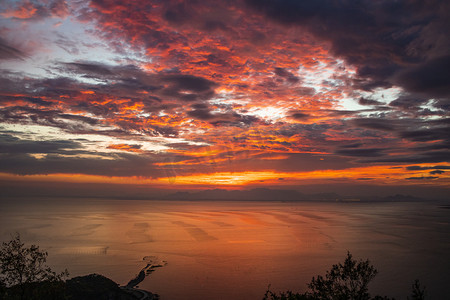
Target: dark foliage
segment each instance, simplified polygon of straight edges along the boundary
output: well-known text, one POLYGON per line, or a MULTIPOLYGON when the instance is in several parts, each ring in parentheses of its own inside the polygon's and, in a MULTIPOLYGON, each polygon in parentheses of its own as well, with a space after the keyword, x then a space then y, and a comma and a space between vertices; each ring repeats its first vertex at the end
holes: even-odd
POLYGON ((119 288, 118 284, 103 276, 95 274, 74 278, 64 281, 68 274, 67 270, 59 274, 55 273, 45 264, 47 259, 48 253, 40 250, 38 246, 34 245, 27 247, 21 240, 18 233, 8 242, 3 242, 0 251, 0 300, 21 300, 25 299, 30 300, 131 300, 136 298, 129 293, 119 288))
POLYGON ((67 299, 74 300, 121 300, 136 299, 120 289, 117 283, 101 275, 95 274, 91 274, 89 275, 80 277, 76 277, 66 281, 66 293, 67 299))
POLYGON ((65 283, 62 281, 46 281, 26 283, 20 285, 15 285, 4 290, 3 299, 8 300, 17 300, 21 299, 34 300, 62 300, 67 299, 65 293, 65 283))
POLYGON ((27 247, 22 242, 19 234, 16 234, 13 239, 8 242, 3 242, 0 251, 0 280, 1 286, 0 291, 5 299, 61 299, 62 292, 60 288, 64 278, 68 276, 67 270, 58 274, 53 271, 45 264, 47 259, 48 253, 40 250, 38 246, 34 245, 27 247))
MULTIPOLYGON (((311 282, 308 285, 309 291, 302 293, 295 293, 291 291, 276 293, 272 292, 269 287, 264 296, 263 300, 396 300, 385 296, 379 296, 371 297, 368 291, 368 284, 374 278, 378 272, 370 263, 369 260, 361 261, 357 261, 353 259, 352 255, 348 252, 345 260, 343 264, 339 263, 332 266, 331 270, 326 272, 325 278, 321 276, 313 277, 311 282)), ((412 300, 425 300, 425 289, 421 287, 417 279, 413 285, 412 300)))
MULTIPOLYGON (((419 282, 420 281, 416 279, 412 286, 412 291, 411 300, 423 300, 425 299, 426 291, 425 287, 421 287, 419 282)), ((409 300, 409 298, 407 299, 409 300)))
POLYGON ((22 299, 33 300, 133 300, 137 298, 128 292, 123 290, 113 281, 101 275, 95 274, 91 274, 86 276, 76 277, 66 281, 46 281, 27 283, 20 285, 15 285, 8 288, 4 287, 3 294, 0 290, 0 299, 9 300, 18 300, 22 299))
POLYGON ((0 251, 0 281, 6 286, 21 285, 27 283, 46 281, 59 281, 68 276, 67 270, 59 274, 55 273, 46 265, 45 265, 48 254, 47 252, 39 250, 39 246, 33 245, 26 247, 24 243, 21 242, 20 235, 16 234, 12 240, 8 242, 3 242, 0 251))
POLYGON ((264 296, 263 300, 312 300, 312 299, 307 293, 303 294, 295 293, 291 291, 281 292, 278 294, 271 291, 270 290, 270 285, 264 296))
POLYGON ((368 292, 368 284, 376 275, 378 271, 372 266, 368 260, 358 262, 352 259, 352 255, 348 252, 344 264, 340 263, 332 266, 331 270, 327 272, 325 278, 319 275, 316 280, 313 276, 311 283, 307 285, 311 289, 311 294, 314 299, 324 299, 361 300, 367 300, 371 298, 368 292))

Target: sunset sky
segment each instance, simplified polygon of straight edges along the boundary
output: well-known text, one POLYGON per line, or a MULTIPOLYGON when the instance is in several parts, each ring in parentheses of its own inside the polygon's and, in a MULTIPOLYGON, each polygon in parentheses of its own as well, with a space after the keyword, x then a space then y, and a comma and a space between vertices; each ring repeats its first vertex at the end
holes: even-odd
POLYGON ((336 187, 365 187, 369 193, 376 191, 396 192, 445 197, 450 188, 450 2, 435 0, 363 1, 303 0, 154 0, 142 1, 120 0, 1 0, 0 6, 0 182, 11 190, 44 187, 90 184, 92 189, 108 186, 141 187, 158 190, 204 189, 208 188, 241 189, 264 187, 301 190, 308 187, 310 192, 332 191, 336 187))

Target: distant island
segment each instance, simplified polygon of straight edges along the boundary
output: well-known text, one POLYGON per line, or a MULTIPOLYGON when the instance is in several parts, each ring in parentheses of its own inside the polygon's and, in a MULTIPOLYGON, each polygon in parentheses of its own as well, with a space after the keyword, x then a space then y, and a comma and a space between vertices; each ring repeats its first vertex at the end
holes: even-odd
POLYGON ((392 196, 382 197, 367 196, 349 197, 342 196, 336 193, 325 193, 307 194, 294 190, 271 189, 265 188, 256 188, 248 190, 235 190, 213 189, 191 192, 184 191, 171 193, 159 198, 162 200, 225 200, 240 201, 244 200, 251 201, 307 201, 360 202, 399 202, 420 201, 424 201, 425 199, 408 195, 397 194, 392 196))

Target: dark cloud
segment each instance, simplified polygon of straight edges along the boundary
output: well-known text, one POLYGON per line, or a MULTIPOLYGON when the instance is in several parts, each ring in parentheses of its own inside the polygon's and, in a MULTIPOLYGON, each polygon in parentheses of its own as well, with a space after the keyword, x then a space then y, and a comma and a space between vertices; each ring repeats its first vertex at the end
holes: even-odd
POLYGON ((152 125, 150 128, 146 129, 141 129, 141 133, 148 134, 154 136, 174 137, 178 137, 180 132, 176 129, 168 125, 166 126, 162 126, 152 125))
POLYGON ((82 158, 76 155, 81 153, 74 152, 69 157, 67 154, 63 157, 59 155, 50 153, 39 159, 24 153, 14 154, 9 154, 0 156, 0 171, 8 173, 22 175, 45 174, 83 174, 109 176, 147 176, 152 177, 165 176, 163 171, 152 166, 153 161, 149 156, 130 154, 108 154, 109 159, 95 158, 82 158))
POLYGON ((348 144, 340 145, 340 148, 358 148, 364 145, 361 143, 351 143, 353 144, 348 144))
POLYGON ((100 123, 101 122, 97 119, 89 117, 78 115, 64 114, 64 113, 62 114, 58 114, 57 117, 64 119, 77 121, 80 122, 86 123, 90 125, 96 125, 100 123))
POLYGON ((427 121, 427 123, 433 126, 450 126, 450 118, 448 117, 444 117, 446 118, 435 119, 427 121))
POLYGON ((66 0, 54 0, 49 3, 49 9, 52 15, 53 16, 57 16, 61 18, 64 18, 68 16, 69 12, 69 8, 67 4, 66 0))
POLYGON ((402 139, 406 139, 417 142, 436 142, 432 144, 429 143, 425 145, 415 145, 415 151, 426 151, 444 149, 448 149, 448 142, 450 137, 449 132, 450 128, 446 119, 432 120, 426 120, 406 118, 395 119, 382 117, 384 118, 355 118, 349 122, 353 125, 359 127, 376 130, 391 132, 402 139))
POLYGON ((394 131, 397 127, 395 123, 391 120, 387 120, 380 118, 356 118, 350 121, 354 124, 354 125, 359 127, 377 130, 388 131, 394 131))
POLYGON ((178 100, 191 102, 211 99, 215 94, 216 83, 202 77, 186 74, 149 73, 134 65, 114 66, 90 62, 73 62, 71 63, 64 63, 60 65, 59 71, 63 73, 68 72, 68 73, 77 74, 99 81, 101 84, 93 86, 93 90, 105 94, 110 94, 127 98, 133 97, 134 98, 145 99, 150 102, 155 101, 160 101, 165 98, 169 100, 178 100), (146 91, 147 95, 141 93, 146 91))
MULTIPOLYGON (((414 67, 404 70, 397 76, 396 81, 402 86, 411 91, 420 93, 424 95, 439 97, 450 97, 450 55, 446 55, 446 56, 435 58, 414 67)), ((448 26, 446 30, 450 29, 448 26)))
MULTIPOLYGON (((165 31, 163 27, 167 21, 162 16, 164 8, 168 3, 158 3, 154 1, 134 2, 120 0, 116 1, 92 1, 90 5, 85 7, 78 12, 77 19, 83 22, 89 21, 90 22, 94 21, 98 26, 95 30, 96 35, 108 41, 113 50, 123 55, 127 55, 130 48, 139 49, 151 49, 161 51, 166 51, 177 47, 173 45, 179 45, 185 42, 183 36, 173 31, 169 32, 165 31), (129 22, 122 22, 125 18, 129 22), (112 24, 116 25, 110 26, 112 24)), ((172 0, 167 2, 172 3, 172 0)))
POLYGON ((81 143, 67 140, 41 141, 23 140, 13 136, 6 134, 0 134, 0 153, 11 153, 15 155, 22 153, 66 153, 72 149, 81 149, 81 143))
POLYGON ((29 107, 13 106, 2 108, 0 108, 0 119, 4 122, 10 122, 26 124, 36 124, 56 127, 67 131, 74 132, 74 131, 81 132, 86 130, 91 131, 91 126, 97 125, 101 124, 99 120, 94 118, 79 115, 75 115, 64 113, 58 110, 48 109, 38 109, 29 107))
MULTIPOLYGON (((95 154, 96 157, 92 157, 92 152, 83 150, 82 141, 58 140, 37 141, 28 139, 20 139, 14 136, 7 134, 0 134, 0 172, 23 175, 60 173, 65 174, 84 174, 110 176, 144 176, 153 177, 164 176, 164 170, 153 167, 153 162, 157 162, 156 157, 142 154, 138 155, 126 153, 103 153, 98 150, 95 154), (39 159, 33 155, 40 154, 39 159), (90 156, 83 157, 86 153, 90 156)), ((127 145, 122 150, 141 150, 141 145, 127 145)), ((109 147, 112 149, 120 149, 120 147, 109 147)))
MULTIPOLYGON (((158 90, 150 85, 155 82, 163 87, 166 75, 159 77, 153 74, 148 75, 137 68, 130 66, 115 69, 99 64, 76 63, 71 65, 63 64, 62 66, 80 74, 87 74, 101 78, 105 83, 95 84, 83 83, 73 78, 64 77, 46 78, 31 78, 19 79, 16 74, 4 73, 0 78, 2 85, 0 101, 4 106, 0 108, 0 121, 5 122, 27 124, 36 124, 57 127, 72 133, 83 134, 100 134, 121 137, 134 136, 136 132, 153 136, 164 136, 173 137, 178 136, 178 130, 169 124, 160 124, 144 125, 145 118, 132 118, 126 117, 116 120, 115 118, 118 114, 127 113, 122 109, 136 105, 146 113, 157 113, 162 110, 168 112, 179 105, 165 105, 156 97, 147 93, 139 93, 139 87, 149 90, 158 90), (117 129, 102 129, 112 126, 117 129), (32 105, 23 104, 24 101, 32 105), (75 114, 69 113, 76 110, 75 114), (136 79, 132 80, 132 75, 136 79), (121 100, 118 104, 117 100, 121 100)), ((196 85, 198 77, 190 76, 187 84, 183 85, 183 77, 174 79, 169 83, 174 86, 173 80, 184 88, 189 88, 196 91, 205 89, 205 81, 199 80, 200 85, 196 85)))
POLYGON ((185 23, 189 20, 191 19, 193 12, 190 8, 185 2, 182 2, 175 5, 170 5, 170 6, 166 8, 166 10, 163 15, 163 18, 172 24, 181 25, 185 23))
POLYGON ((55 17, 64 18, 68 16, 69 10, 68 6, 65 0, 52 0, 43 2, 36 0, 31 0, 29 1, 19 1, 6 3, 3 9, 4 9, 3 15, 7 17, 17 18, 23 20, 31 20, 36 21, 41 20, 45 18, 51 17, 55 17))
POLYGON ((419 170, 450 170, 450 166, 432 166, 428 167, 420 166, 409 166, 405 168, 408 170, 414 170, 412 171, 419 170))
POLYGON ((135 118, 130 117, 126 118, 123 118, 120 120, 113 123, 123 130, 122 135, 126 135, 133 136, 132 132, 136 133, 149 136, 177 137, 179 133, 177 129, 172 127, 168 124, 167 126, 154 124, 150 125, 144 124, 140 118, 135 118))
MULTIPOLYGON (((9 105, 0 109, 0 117, 2 121, 16 122, 55 126, 71 132, 90 133, 94 130, 91 126, 96 126, 99 134, 115 135, 135 131, 153 136, 164 136, 173 137, 178 136, 178 130, 169 124, 160 124, 144 125, 144 118, 138 117, 131 119, 127 117, 115 120, 116 115, 125 113, 124 108, 137 106, 146 113, 156 114, 163 110, 168 114, 178 109, 186 101, 195 102, 207 100, 215 95, 214 88, 218 85, 210 80, 197 76, 173 73, 148 73, 133 65, 115 66, 89 62, 75 62, 71 63, 60 63, 54 70, 60 72, 62 76, 51 78, 18 78, 17 74, 5 73, 0 79, 4 96, 0 97, 0 101, 9 105), (92 116, 64 113, 59 109, 81 111, 92 116), (110 125, 120 126, 117 130, 102 130, 98 127, 110 125), (79 80, 79 76, 96 80, 99 83, 86 83, 79 80), (30 103, 34 107, 10 105, 11 103, 19 103, 23 101, 30 103)), ((238 126, 258 121, 255 117, 241 115, 230 111, 222 114, 216 114, 210 121, 215 124, 228 124, 238 126)), ((205 111, 199 110, 190 113, 203 121, 210 115, 205 111)))
POLYGON ((216 87, 216 83, 206 79, 200 77, 189 75, 170 75, 161 77, 163 81, 170 84, 163 90, 163 94, 169 96, 173 96, 181 100, 186 101, 206 100, 212 98, 215 94, 214 88, 216 87))
POLYGON ((35 96, 29 95, 16 93, 21 90, 25 93, 27 93, 26 89, 20 86, 15 90, 16 94, 7 94, 9 90, 13 89, 19 85, 12 80, 7 79, 3 78, 0 78, 0 85, 5 83, 5 87, 3 90, 4 94, 0 97, 0 103, 6 104, 11 103, 19 102, 23 101, 32 104, 34 104, 45 107, 50 106, 53 104, 51 101, 45 100, 37 95, 35 96))
POLYGON ((434 170, 432 171, 431 171, 428 173, 432 175, 439 174, 439 175, 445 173, 445 171, 439 170, 434 170))
POLYGON ((311 96, 316 94, 316 92, 314 88, 308 87, 300 87, 296 89, 297 93, 302 96, 311 96))
POLYGON ((66 37, 66 36, 60 33, 56 33, 57 38, 54 43, 59 47, 64 50, 68 53, 72 55, 78 55, 80 52, 80 46, 78 41, 73 40, 73 38, 66 37))
POLYGON ((409 177, 405 179, 407 180, 430 180, 437 179, 440 177, 434 176, 423 176, 419 177, 409 177))
POLYGON ((363 111, 344 110, 342 110, 324 109, 322 109, 321 112, 324 112, 328 113, 329 116, 337 117, 342 116, 347 116, 349 117, 354 116, 363 111))
POLYGON ((417 96, 410 94, 406 94, 401 96, 389 103, 390 106, 397 107, 406 110, 417 110, 419 106, 427 103, 428 99, 423 97, 417 96))
POLYGON ((439 127, 437 128, 414 130, 401 132, 400 135, 403 138, 405 138, 413 141, 424 142, 444 140, 449 140, 450 138, 450 128, 448 127, 439 127))
POLYGON ((376 100, 364 98, 362 96, 358 101, 359 104, 362 105, 367 105, 371 106, 376 105, 381 105, 385 104, 381 102, 376 100))
POLYGON ((439 109, 445 112, 448 112, 450 109, 450 99, 448 98, 438 98, 440 99, 435 99, 433 103, 432 104, 435 108, 439 109))
POLYGON ((90 74, 92 76, 106 76, 113 75, 113 74, 109 68, 104 65, 97 64, 91 63, 82 63, 75 62, 71 63, 64 63, 65 66, 70 70, 72 70, 78 73, 90 74))
POLYGON ((274 135, 279 135, 289 137, 291 137, 299 134, 305 137, 312 138, 316 140, 325 140, 326 138, 325 133, 333 126, 325 123, 317 123, 315 124, 287 124, 283 126, 278 130, 274 131, 274 135))
POLYGON ((188 112, 188 115, 194 118, 205 121, 210 120, 215 118, 215 116, 211 113, 210 109, 207 105, 201 104, 203 105, 194 105, 193 107, 194 109, 188 112))
POLYGON ((274 73, 278 76, 286 79, 288 82, 295 83, 299 82, 300 80, 299 78, 287 70, 283 68, 277 67, 276 69, 275 67, 274 73))
POLYGON ((428 151, 430 152, 417 153, 413 153, 409 155, 396 155, 384 156, 374 159, 369 159, 361 160, 360 163, 411 163, 415 164, 430 163, 441 163, 450 162, 450 151, 428 151))
POLYGON ((1 38, 0 39, 0 60, 4 60, 19 59, 23 60, 25 58, 25 54, 23 52, 16 48, 9 45, 1 38))
POLYGON ((385 149, 377 148, 372 148, 366 149, 368 148, 364 149, 339 149, 335 151, 336 154, 341 155, 347 156, 362 157, 377 157, 382 156, 385 149))
POLYGON ((298 120, 308 120, 311 116, 309 114, 297 111, 292 111, 290 115, 291 118, 298 120))
POLYGON ((213 125, 218 126, 235 126, 239 127, 249 125, 260 121, 257 117, 248 115, 243 115, 231 110, 227 110, 226 112, 212 112, 212 108, 208 105, 204 104, 192 104, 192 110, 188 111, 187 115, 198 120, 206 121, 213 125))
POLYGON ((348 62, 357 66, 361 80, 358 84, 363 88, 389 87, 394 84, 398 84, 410 91, 422 93, 429 96, 448 96, 450 83, 449 68, 450 39, 447 33, 450 28, 450 5, 448 1, 442 0, 434 0, 425 2, 408 0, 396 1, 335 1, 329 0, 307 1, 283 0, 246 0, 248 4, 271 18, 283 24, 290 25, 298 25, 306 28, 317 37, 331 42, 333 54, 343 57, 348 62))
POLYGON ((18 89, 36 96, 52 98, 62 98, 59 96, 67 96, 75 98, 75 97, 80 95, 80 91, 89 89, 89 85, 81 83, 73 78, 60 76, 62 77, 49 78, 43 79, 32 79, 29 81, 28 88, 18 89))
POLYGON ((220 32, 233 32, 234 30, 229 22, 234 12, 233 9, 236 1, 215 1, 211 2, 207 5, 203 2, 195 0, 185 0, 183 1, 164 1, 162 18, 173 26, 177 28, 189 27, 209 33, 220 32))

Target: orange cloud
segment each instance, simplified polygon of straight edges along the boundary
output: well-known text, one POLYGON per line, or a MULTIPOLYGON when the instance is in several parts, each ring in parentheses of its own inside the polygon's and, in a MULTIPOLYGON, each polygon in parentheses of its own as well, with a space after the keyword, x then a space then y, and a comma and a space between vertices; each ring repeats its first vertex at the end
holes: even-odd
POLYGON ((21 5, 14 9, 7 10, 3 13, 1 15, 7 18, 12 18, 12 17, 20 19, 28 19, 33 17, 37 11, 37 8, 29 1, 24 1, 21 5))
POLYGON ((112 144, 107 147, 107 149, 109 149, 120 150, 125 151, 137 153, 141 153, 144 151, 142 150, 141 149, 141 145, 137 145, 119 144, 112 144))

